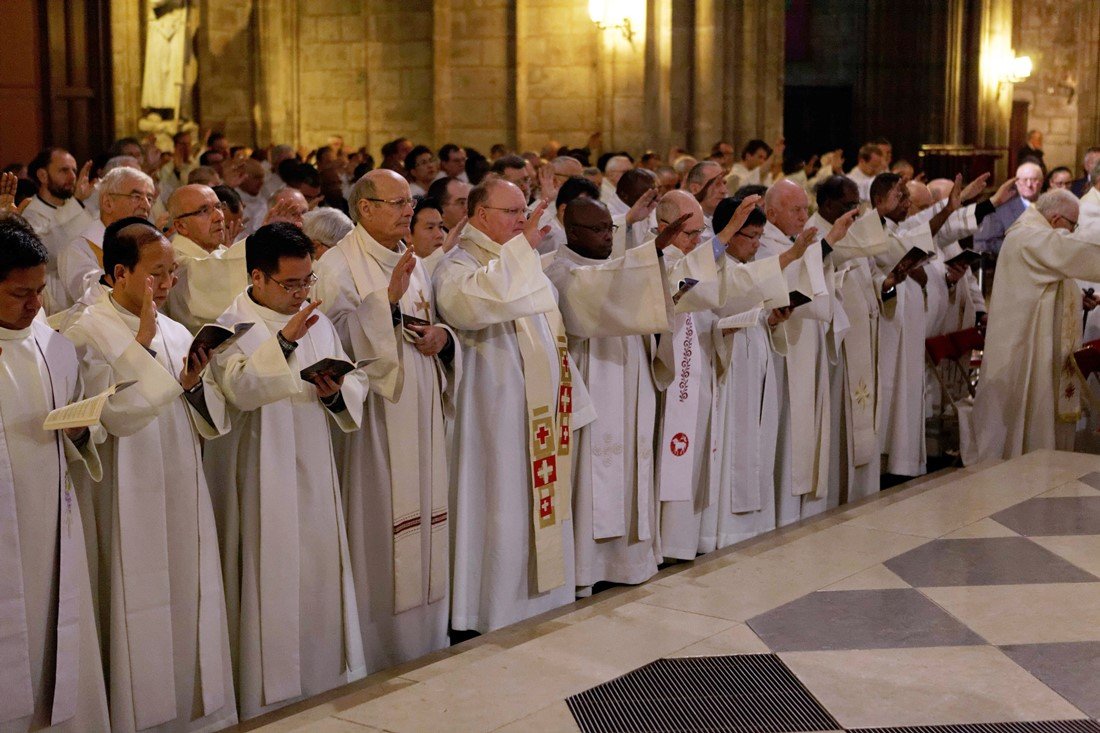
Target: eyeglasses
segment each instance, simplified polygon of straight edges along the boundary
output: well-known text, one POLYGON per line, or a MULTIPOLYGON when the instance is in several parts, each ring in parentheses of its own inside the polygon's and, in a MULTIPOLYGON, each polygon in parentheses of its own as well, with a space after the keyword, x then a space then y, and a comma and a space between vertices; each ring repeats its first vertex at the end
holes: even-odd
POLYGON ((526 214, 526 209, 521 207, 509 208, 496 207, 487 205, 482 208, 500 211, 511 217, 515 217, 521 214, 526 214))
POLYGON ((151 204, 155 199, 154 195, 135 191, 130 193, 108 193, 109 196, 129 198, 135 204, 142 202, 151 204))
POLYGON ((1059 215, 1062 219, 1071 225, 1070 232, 1076 232, 1078 228, 1078 221, 1069 219, 1065 216, 1059 215))
POLYGON ((604 234, 609 233, 613 234, 619 230, 620 226, 615 224, 599 225, 594 225, 574 224, 574 225, 593 232, 597 234, 604 234))
MULTIPOLYGON (((700 235, 706 231, 705 227, 693 230, 682 230, 679 234, 688 236, 689 238, 700 235)), ((655 234, 659 233, 659 229, 655 227, 651 228, 651 232, 655 234)), ((667 226, 672 223, 665 220, 657 220, 667 226)))
POLYGON ((210 205, 208 204, 197 210, 181 214, 173 218, 177 220, 194 216, 198 216, 207 217, 212 216, 215 211, 221 211, 221 205, 210 205))
POLYGON ((400 208, 410 207, 415 204, 415 200, 412 198, 400 198, 390 199, 372 198, 368 197, 364 200, 390 205, 400 208))
POLYGON ((289 294, 293 294, 297 292, 307 291, 312 288, 319 278, 312 272, 304 282, 299 281, 283 282, 265 273, 265 278, 275 283, 285 290, 289 294))

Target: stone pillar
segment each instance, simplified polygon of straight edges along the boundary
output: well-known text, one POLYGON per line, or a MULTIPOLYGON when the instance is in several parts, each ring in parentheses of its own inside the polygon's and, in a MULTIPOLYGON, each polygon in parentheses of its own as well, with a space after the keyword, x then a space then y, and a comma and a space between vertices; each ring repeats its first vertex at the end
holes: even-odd
POLYGON ((144 18, 141 0, 114 0, 110 5, 110 35, 113 49, 111 65, 115 138, 139 134, 137 124, 142 115, 141 96, 144 50, 144 18))
POLYGON ((671 91, 672 44, 673 40, 673 0, 649 0, 647 11, 647 33, 645 87, 645 98, 647 102, 644 109, 643 127, 650 133, 648 143, 664 158, 672 142, 671 91))
POLYGON ((259 145, 297 143, 301 138, 299 59, 299 35, 298 0, 266 0, 256 6, 256 40, 258 52, 254 60, 254 77, 256 81, 256 103, 254 125, 257 135, 255 142, 259 145))
MULTIPOLYGON (((1002 148, 1007 146, 1011 113, 1012 90, 1011 85, 1001 83, 1002 74, 1013 58, 1012 39, 1012 0, 980 0, 979 39, 979 71, 976 116, 977 120, 975 146, 987 148, 1002 148)), ((995 178, 1000 179, 1006 175, 1007 156, 998 163, 995 178)))
POLYGON ((256 52, 252 24, 253 0, 203 0, 191 3, 191 13, 198 11, 197 50, 197 85, 199 103, 195 119, 204 133, 211 127, 221 128, 231 140, 254 140, 256 136, 252 112, 254 100, 253 60, 256 52))
MULTIPOLYGON (((724 126, 724 136, 738 148, 749 139, 760 137, 770 142, 780 137, 783 129, 783 115, 785 52, 785 6, 778 0, 744 0, 728 4, 725 22, 726 73, 724 107, 728 116, 724 126)), ((707 145, 714 141, 700 141, 707 145)))
MULTIPOLYGON (((382 3, 357 1, 353 3, 367 22, 365 66, 351 64, 344 70, 355 75, 350 84, 355 93, 344 95, 346 130, 352 137, 365 134, 372 149, 400 136, 406 136, 415 142, 434 141, 435 126, 433 122, 433 4, 431 0, 406 0, 382 3)), ((341 42, 349 43, 346 32, 341 42)))
POLYGON ((1078 111, 1076 126, 1076 156, 1073 166, 1075 178, 1079 173, 1079 168, 1085 151, 1088 147, 1100 145, 1100 48, 1096 41, 1096 29, 1100 27, 1100 2, 1090 0, 1081 4, 1078 21, 1076 25, 1077 35, 1076 49, 1077 59, 1077 89, 1078 111))

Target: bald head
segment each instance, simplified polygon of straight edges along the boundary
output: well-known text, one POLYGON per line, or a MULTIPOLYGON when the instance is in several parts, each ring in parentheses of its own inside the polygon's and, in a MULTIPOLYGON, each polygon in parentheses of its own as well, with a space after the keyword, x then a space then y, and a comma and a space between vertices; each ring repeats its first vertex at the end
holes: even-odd
POLYGON ((609 159, 606 164, 604 172, 604 177, 613 185, 617 183, 622 174, 634 167, 630 159, 622 155, 616 155, 609 159))
POLYGON ((671 244, 685 253, 690 253, 697 245, 704 227, 703 209, 693 195, 681 190, 674 190, 665 194, 658 203, 656 213, 658 221, 658 230, 662 231, 670 224, 686 214, 688 218, 683 225, 681 232, 676 235, 671 244))
POLYGON ((300 228, 303 226, 303 217, 309 209, 308 203, 305 197, 299 190, 289 187, 284 187, 272 194, 268 201, 268 209, 271 214, 267 219, 266 223, 285 222, 291 223, 300 228))
POLYGON ((1038 198, 1044 179, 1044 173, 1038 164, 1026 162, 1018 166, 1016 173, 1016 184, 1017 191, 1021 197, 1031 202, 1035 202, 1038 198))
POLYGON ((934 202, 932 195, 928 187, 921 183, 916 181, 910 180, 906 185, 910 198, 909 216, 912 216, 930 207, 934 202))
POLYGON ((930 181, 927 185, 933 202, 937 202, 948 197, 954 185, 950 179, 944 178, 940 178, 930 181))
POLYGON ((584 168, 580 161, 575 158, 568 156, 560 156, 551 160, 549 164, 556 174, 567 177, 582 176, 584 168))
POLYGON ((765 194, 764 199, 765 214, 769 223, 774 224, 785 236, 794 236, 801 232, 805 225, 809 215, 808 199, 804 189, 798 183, 784 179, 772 185, 765 194))
POLYGON ((414 212, 408 181, 393 170, 381 168, 365 173, 355 184, 349 197, 349 208, 353 220, 360 224, 377 242, 390 249, 395 249, 402 239, 409 236, 411 220, 414 212))

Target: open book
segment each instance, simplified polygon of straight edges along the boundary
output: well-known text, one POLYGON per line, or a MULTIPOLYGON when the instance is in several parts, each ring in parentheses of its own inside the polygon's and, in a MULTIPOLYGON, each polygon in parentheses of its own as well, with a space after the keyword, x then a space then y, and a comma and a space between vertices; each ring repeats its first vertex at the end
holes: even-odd
POLYGON ((355 362, 345 360, 326 357, 299 371, 301 379, 311 383, 325 374, 335 381, 347 374, 368 365, 378 358, 363 359, 355 362))
POLYGON ((811 302, 813 299, 800 291, 796 290, 789 293, 789 306, 793 309, 811 302))
POLYGON ((254 322, 243 322, 237 324, 231 329, 216 323, 209 323, 202 326, 192 341, 188 352, 189 356, 195 354, 199 348, 206 348, 211 355, 223 351, 231 345, 254 326, 254 322))
POLYGON ((933 257, 933 253, 917 247, 912 247, 906 253, 894 266, 891 271, 896 276, 907 273, 912 270, 923 265, 933 257))
POLYGON ((962 252, 951 259, 947 260, 945 264, 949 267, 959 264, 964 264, 969 268, 981 260, 981 254, 972 250, 963 250, 962 252))
POLYGON ((136 383, 136 381, 125 381, 112 386, 95 396, 55 409, 48 414, 43 424, 43 429, 49 431, 71 428, 89 427, 98 423, 104 406, 110 396, 117 393, 136 383))
POLYGON ((756 307, 728 317, 720 319, 716 324, 719 329, 726 330, 733 330, 747 328, 757 325, 764 311, 764 307, 756 307))

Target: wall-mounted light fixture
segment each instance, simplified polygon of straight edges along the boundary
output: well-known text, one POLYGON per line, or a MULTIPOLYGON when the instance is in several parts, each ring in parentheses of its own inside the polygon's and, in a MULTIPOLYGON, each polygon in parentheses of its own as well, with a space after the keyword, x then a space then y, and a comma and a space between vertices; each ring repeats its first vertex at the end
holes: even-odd
POLYGON ((1003 80, 1008 83, 1019 83, 1025 81, 1031 76, 1033 69, 1033 64, 1030 56, 1015 56, 1009 64, 1003 75, 1003 80))
POLYGON ((588 7, 589 16, 593 23, 601 30, 616 29, 620 30, 628 43, 633 43, 635 31, 632 21, 633 9, 631 0, 589 0, 588 7))

